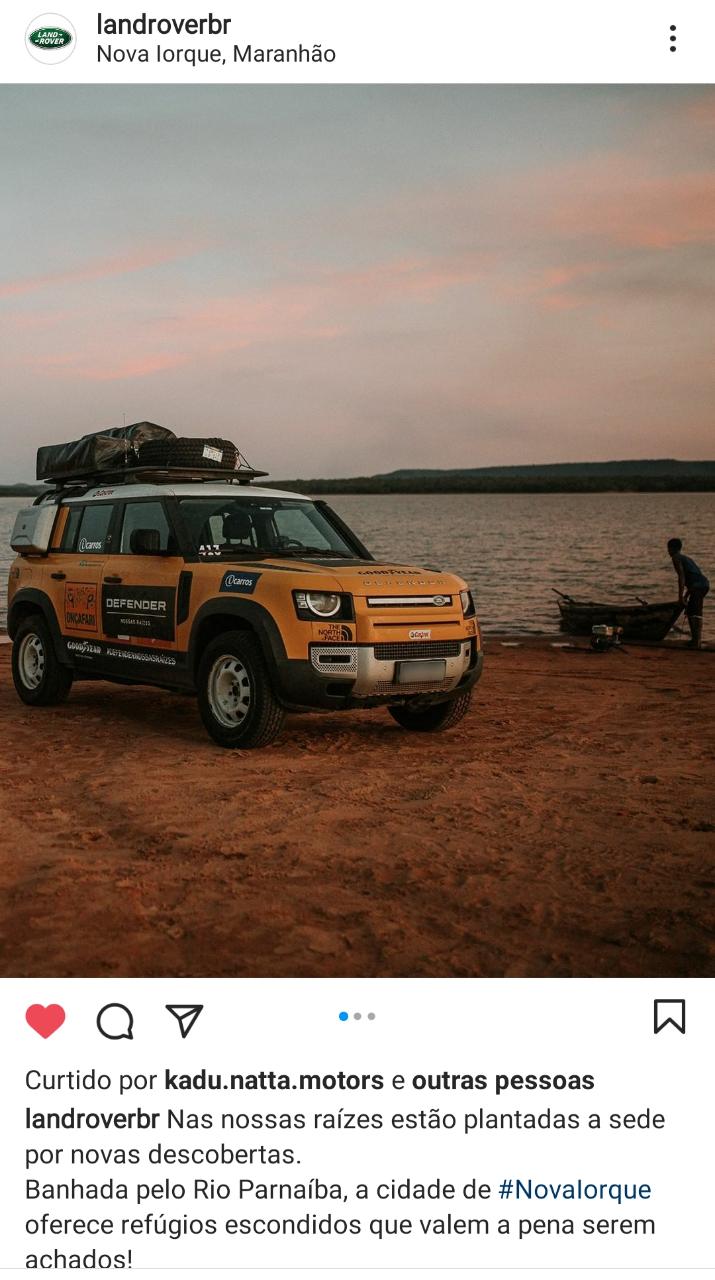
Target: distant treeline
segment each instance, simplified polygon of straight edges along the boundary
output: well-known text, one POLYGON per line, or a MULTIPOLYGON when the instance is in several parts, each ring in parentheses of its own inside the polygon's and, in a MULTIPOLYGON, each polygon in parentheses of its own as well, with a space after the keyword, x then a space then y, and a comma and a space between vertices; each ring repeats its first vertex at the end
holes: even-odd
POLYGON ((317 478, 266 482, 268 486, 313 494, 356 494, 523 493, 528 494, 553 493, 650 492, 715 492, 715 464, 710 472, 655 474, 624 473, 592 474, 576 472, 558 475, 532 474, 509 474, 506 470, 498 474, 481 474, 468 472, 418 473, 397 473, 367 477, 328 479, 317 478))
POLYGON ((36 486, 25 484, 12 484, 8 485, 0 485, 0 497, 15 496, 21 496, 33 498, 45 489, 43 486, 36 486))

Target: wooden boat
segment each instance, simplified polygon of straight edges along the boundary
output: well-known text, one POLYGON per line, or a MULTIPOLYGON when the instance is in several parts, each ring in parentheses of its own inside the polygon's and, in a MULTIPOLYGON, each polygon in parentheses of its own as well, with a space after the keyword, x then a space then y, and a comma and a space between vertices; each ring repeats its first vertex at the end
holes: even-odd
POLYGON ((574 635, 591 635, 594 624, 622 627, 624 640, 660 641, 666 637, 682 612, 683 606, 677 601, 651 603, 638 599, 637 603, 622 602, 618 603, 605 603, 577 600, 556 590, 561 618, 561 630, 574 635))

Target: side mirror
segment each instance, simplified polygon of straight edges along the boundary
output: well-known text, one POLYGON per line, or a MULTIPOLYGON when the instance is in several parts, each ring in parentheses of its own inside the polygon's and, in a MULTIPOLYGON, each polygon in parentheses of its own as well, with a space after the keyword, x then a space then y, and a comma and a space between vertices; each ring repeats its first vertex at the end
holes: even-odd
POLYGON ((139 528, 132 531, 130 538, 130 552, 139 555, 157 555, 162 554, 161 547, 161 535, 159 530, 150 528, 139 528))

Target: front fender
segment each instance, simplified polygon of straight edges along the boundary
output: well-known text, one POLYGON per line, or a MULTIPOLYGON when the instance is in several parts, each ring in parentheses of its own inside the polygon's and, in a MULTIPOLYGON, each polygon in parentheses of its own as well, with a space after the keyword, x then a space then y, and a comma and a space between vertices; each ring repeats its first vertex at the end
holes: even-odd
POLYGON ((195 671, 198 664, 199 651, 198 646, 202 624, 212 617, 225 616, 242 621, 256 634, 261 644, 264 657, 271 673, 275 677, 280 663, 286 659, 285 645, 275 620, 265 607, 252 600, 216 598, 208 601, 198 609, 192 625, 189 643, 189 665, 191 670, 195 671))

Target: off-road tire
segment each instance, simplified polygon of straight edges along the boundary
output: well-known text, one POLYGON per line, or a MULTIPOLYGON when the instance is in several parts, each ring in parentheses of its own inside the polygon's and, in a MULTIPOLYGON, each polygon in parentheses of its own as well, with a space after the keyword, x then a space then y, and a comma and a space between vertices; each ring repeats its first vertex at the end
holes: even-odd
POLYGON ((247 749, 263 747, 271 743, 281 731, 285 713, 275 697, 259 642, 253 634, 242 631, 227 631, 218 636, 208 644, 201 657, 197 677, 197 691, 200 714, 207 732, 218 745, 231 749, 247 749), (235 674, 237 693, 231 708, 230 683, 235 674), (225 722, 233 715, 240 717, 244 707, 243 717, 233 724, 225 722))
POLYGON ((402 728, 418 732, 441 732, 451 728, 461 721, 469 709, 472 693, 471 688, 448 702, 444 702, 425 707, 412 709, 409 704, 388 707, 389 713, 402 728))
POLYGON ((238 450, 232 442, 219 438, 179 438, 175 439, 147 441, 138 448, 138 460, 140 465, 161 468, 172 467, 190 470, 235 470, 238 459, 238 450), (205 446, 221 452, 222 456, 220 460, 205 457, 203 451, 205 446))
POLYGON ((40 613, 34 613, 20 624, 13 643, 12 654, 12 675, 16 691, 21 700, 28 706, 48 706, 60 704, 66 700, 73 682, 73 671, 58 661, 49 627, 40 613))

